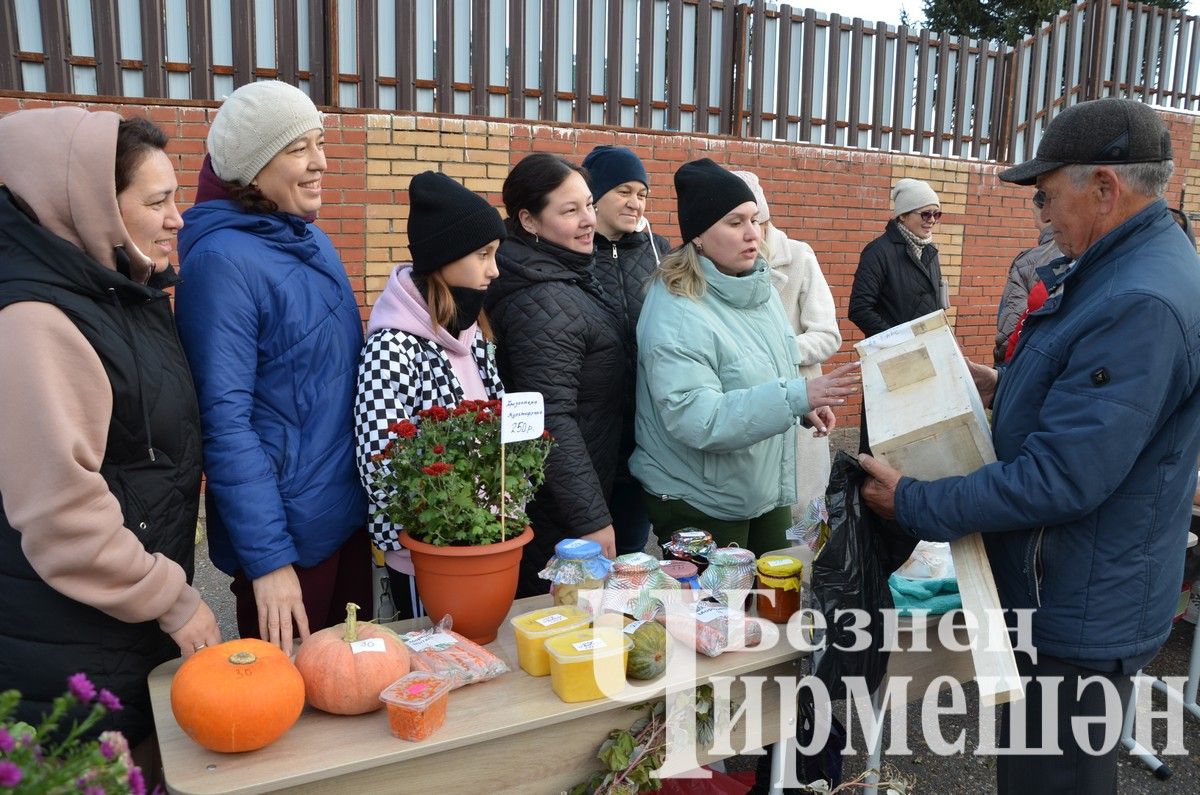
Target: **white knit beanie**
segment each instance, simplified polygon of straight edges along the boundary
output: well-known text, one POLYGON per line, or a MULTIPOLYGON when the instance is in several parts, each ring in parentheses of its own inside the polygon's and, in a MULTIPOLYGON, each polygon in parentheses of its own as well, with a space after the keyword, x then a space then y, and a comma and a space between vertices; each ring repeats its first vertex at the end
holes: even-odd
POLYGON ((770 210, 763 190, 758 177, 753 172, 745 171, 734 171, 733 173, 744 181, 750 188, 754 195, 758 209, 756 218, 760 224, 765 223, 770 220, 770 210))
POLYGON ((926 181, 910 178, 903 178, 898 181, 892 190, 893 218, 929 205, 941 205, 938 196, 931 186, 926 181))
POLYGON ((309 97, 298 88, 279 81, 261 81, 243 85, 228 96, 220 107, 207 135, 207 147, 214 172, 223 180, 248 186, 270 160, 290 143, 309 131, 323 127, 321 115, 309 97))

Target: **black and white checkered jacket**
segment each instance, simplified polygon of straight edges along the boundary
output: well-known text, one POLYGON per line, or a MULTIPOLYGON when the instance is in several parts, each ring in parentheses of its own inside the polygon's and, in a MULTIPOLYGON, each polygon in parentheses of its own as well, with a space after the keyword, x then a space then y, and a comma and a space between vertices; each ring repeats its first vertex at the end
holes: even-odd
MULTIPOLYGON (((402 419, 415 417, 418 411, 438 405, 451 406, 464 399, 464 392, 441 346, 430 340, 395 329, 380 329, 371 335, 364 348, 358 374, 358 386, 355 405, 356 451, 359 473, 372 505, 369 527, 375 545, 382 550, 400 550, 397 526, 373 514, 386 500, 386 495, 373 489, 376 473, 389 462, 372 459, 382 452, 391 437, 388 426, 402 419)), ((489 399, 503 399, 504 389, 496 368, 493 343, 487 342, 477 331, 472 353, 489 399)))

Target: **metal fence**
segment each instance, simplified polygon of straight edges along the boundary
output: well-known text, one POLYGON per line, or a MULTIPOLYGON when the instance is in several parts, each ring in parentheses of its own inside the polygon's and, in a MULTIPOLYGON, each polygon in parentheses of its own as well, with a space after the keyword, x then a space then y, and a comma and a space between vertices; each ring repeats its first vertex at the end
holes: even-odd
POLYGON ((302 86, 319 105, 558 121, 734 135, 1005 161, 1031 156, 1041 130, 1055 113, 1076 101, 1108 95, 1133 96, 1150 103, 1193 110, 1199 108, 1200 18, 1124 0, 1089 0, 1074 6, 1016 45, 951 36, 755 0, 259 0, 0 0, 0 90, 61 94, 212 100, 253 79, 276 78, 302 86))

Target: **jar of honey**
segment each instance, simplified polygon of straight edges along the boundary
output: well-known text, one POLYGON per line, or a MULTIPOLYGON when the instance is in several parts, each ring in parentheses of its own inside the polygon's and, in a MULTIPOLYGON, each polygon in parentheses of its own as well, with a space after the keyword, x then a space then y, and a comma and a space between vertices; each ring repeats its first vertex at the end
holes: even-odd
POLYGON ((796 558, 786 555, 773 554, 760 557, 756 565, 759 590, 772 592, 768 594, 761 593, 756 596, 756 609, 759 617, 777 623, 785 623, 800 609, 801 581, 803 562, 796 558))

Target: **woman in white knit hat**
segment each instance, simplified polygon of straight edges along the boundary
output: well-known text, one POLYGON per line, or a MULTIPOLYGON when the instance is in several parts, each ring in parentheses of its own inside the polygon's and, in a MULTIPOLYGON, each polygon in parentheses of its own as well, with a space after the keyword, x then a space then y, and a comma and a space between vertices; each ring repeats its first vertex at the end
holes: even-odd
POLYGON ((327 236, 312 222, 321 206, 321 184, 326 165, 322 116, 301 90, 276 80, 243 85, 225 100, 211 126, 196 205, 184 214, 189 227, 179 239, 183 282, 176 292, 177 323, 199 395, 207 487, 206 514, 210 554, 217 567, 232 576, 240 635, 263 638, 290 652, 293 638, 341 621, 347 601, 371 605, 366 497, 358 478, 354 446, 353 402, 363 334, 359 308, 342 263, 327 236))
MULTIPOLYGON (((734 171, 752 189, 758 209, 757 216, 763 236, 763 253, 769 261, 771 281, 781 297, 800 355, 800 375, 809 378, 821 377, 823 363, 837 352, 842 342, 833 296, 811 246, 804 242, 791 239, 772 222, 770 208, 757 175, 748 171, 734 171)), ((827 436, 814 434, 812 429, 801 427, 798 431, 796 454, 797 472, 797 500, 793 512, 804 513, 813 500, 824 496, 831 468, 830 440, 827 436)))
MULTIPOLYGON (((868 337, 937 310, 948 308, 948 285, 942 277, 937 249, 933 242, 933 232, 941 218, 940 200, 931 186, 923 180, 903 178, 896 183, 891 192, 892 212, 884 233, 863 248, 855 275, 848 308, 849 319, 868 337)), ((860 430, 860 451, 868 452, 867 427, 865 409, 860 430)))

